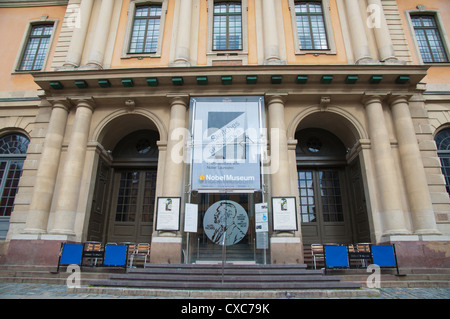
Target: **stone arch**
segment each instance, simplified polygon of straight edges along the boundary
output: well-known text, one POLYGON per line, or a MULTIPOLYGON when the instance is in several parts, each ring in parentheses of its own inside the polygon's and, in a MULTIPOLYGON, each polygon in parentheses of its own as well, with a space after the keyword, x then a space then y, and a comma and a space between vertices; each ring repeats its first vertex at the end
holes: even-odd
POLYGON ((359 139, 368 139, 368 134, 362 123, 354 115, 338 106, 330 105, 325 110, 318 105, 312 105, 304 109, 295 116, 289 124, 288 129, 288 139, 294 139, 296 131, 301 129, 313 127, 316 128, 321 128, 331 132, 341 140, 347 148, 352 148, 359 139))
POLYGON ((112 113, 105 117, 96 127, 92 135, 92 139, 99 142, 107 150, 113 150, 117 142, 121 140, 121 138, 135 131, 141 130, 152 129, 158 132, 160 137, 160 142, 166 142, 168 133, 166 128, 160 118, 153 113, 143 109, 137 109, 132 112, 128 112, 127 110, 120 110, 112 113))

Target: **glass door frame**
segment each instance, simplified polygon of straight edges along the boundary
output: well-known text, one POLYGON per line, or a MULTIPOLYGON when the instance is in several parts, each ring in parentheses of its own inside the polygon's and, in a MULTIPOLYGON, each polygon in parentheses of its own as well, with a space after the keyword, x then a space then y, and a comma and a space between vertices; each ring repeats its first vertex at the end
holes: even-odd
MULTIPOLYGON (((254 260, 256 263, 256 240, 255 217, 255 194, 261 194, 261 203, 267 203, 268 199, 268 174, 264 174, 264 167, 263 160, 267 153, 267 135, 265 129, 265 108, 264 97, 260 96, 218 96, 212 97, 191 98, 191 104, 189 118, 189 128, 190 138, 186 140, 185 177, 185 203, 193 203, 193 196, 226 196, 231 197, 235 195, 239 195, 246 194, 248 199, 246 212, 249 219, 249 228, 247 233, 254 234, 255 242, 253 252, 255 257, 254 260), (258 130, 257 152, 260 157, 260 166, 259 171, 260 185, 260 189, 199 189, 193 190, 192 170, 194 141, 194 134, 195 126, 194 122, 196 107, 196 102, 198 99, 214 101, 225 100, 229 102, 235 101, 240 102, 248 100, 257 102, 259 115, 258 122, 259 127, 254 128, 258 130)), ((183 237, 182 249, 184 254, 184 263, 192 263, 192 252, 194 244, 191 237, 198 236, 200 232, 204 231, 200 225, 204 223, 200 221, 202 212, 199 207, 198 215, 199 216, 197 233, 191 233, 182 231, 183 237)), ((269 240, 271 227, 268 227, 269 231, 265 238, 267 241, 266 248, 262 249, 263 253, 262 263, 267 263, 268 257, 270 250, 269 240)), ((222 245, 222 264, 226 263, 226 245, 222 245)), ((198 247, 195 251, 199 252, 198 247)))

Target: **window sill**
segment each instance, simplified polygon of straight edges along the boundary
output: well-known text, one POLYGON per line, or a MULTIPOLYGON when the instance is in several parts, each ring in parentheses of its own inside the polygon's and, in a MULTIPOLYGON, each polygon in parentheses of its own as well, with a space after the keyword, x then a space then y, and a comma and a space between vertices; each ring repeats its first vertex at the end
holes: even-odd
POLYGON ((334 50, 296 50, 295 54, 298 55, 304 55, 311 54, 316 56, 323 55, 335 55, 338 53, 334 50))
POLYGON ((161 54, 157 53, 138 53, 136 54, 123 54, 121 57, 121 59, 136 59, 141 60, 145 58, 160 58, 161 56, 161 54))

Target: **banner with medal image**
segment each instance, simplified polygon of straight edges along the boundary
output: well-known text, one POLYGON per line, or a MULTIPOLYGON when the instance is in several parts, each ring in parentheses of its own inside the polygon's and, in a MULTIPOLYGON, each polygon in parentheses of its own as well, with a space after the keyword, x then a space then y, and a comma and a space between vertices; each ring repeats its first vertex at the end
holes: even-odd
POLYGON ((193 190, 222 189, 248 189, 257 190, 261 189, 260 142, 260 132, 262 120, 262 113, 263 97, 236 97, 222 98, 191 98, 191 104, 192 112, 191 116, 192 144, 192 155, 191 178, 193 190))

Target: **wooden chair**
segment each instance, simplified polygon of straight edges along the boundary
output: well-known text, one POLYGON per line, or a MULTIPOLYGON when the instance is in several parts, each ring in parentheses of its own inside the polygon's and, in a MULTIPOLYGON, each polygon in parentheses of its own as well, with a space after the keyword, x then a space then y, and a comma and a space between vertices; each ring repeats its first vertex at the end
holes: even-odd
POLYGON ((148 243, 140 243, 136 245, 135 250, 132 254, 131 256, 130 263, 130 267, 132 267, 134 259, 143 259, 144 261, 144 266, 146 262, 147 264, 147 258, 151 257, 150 256, 150 244, 148 243))

